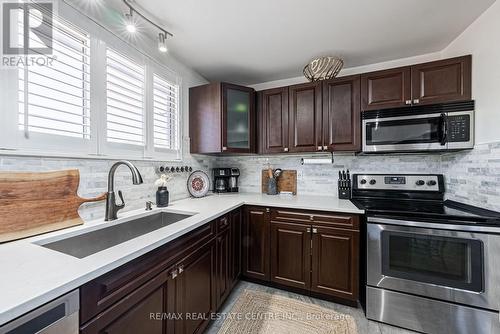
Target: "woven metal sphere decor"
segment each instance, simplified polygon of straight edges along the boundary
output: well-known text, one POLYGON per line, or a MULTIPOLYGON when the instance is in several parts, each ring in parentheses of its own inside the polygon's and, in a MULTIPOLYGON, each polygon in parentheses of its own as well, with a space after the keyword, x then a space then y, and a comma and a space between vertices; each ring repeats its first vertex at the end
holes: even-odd
POLYGON ((311 82, 335 78, 339 73, 343 66, 343 60, 338 58, 329 56, 314 58, 311 62, 304 67, 303 72, 304 76, 311 82))

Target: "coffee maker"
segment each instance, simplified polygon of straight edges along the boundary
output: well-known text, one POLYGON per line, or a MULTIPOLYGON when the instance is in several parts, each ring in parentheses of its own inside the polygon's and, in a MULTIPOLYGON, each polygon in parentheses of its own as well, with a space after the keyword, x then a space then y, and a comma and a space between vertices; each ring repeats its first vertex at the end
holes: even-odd
POLYGON ((238 192, 238 178, 240 173, 238 168, 214 168, 213 171, 214 188, 213 189, 214 193, 238 192))

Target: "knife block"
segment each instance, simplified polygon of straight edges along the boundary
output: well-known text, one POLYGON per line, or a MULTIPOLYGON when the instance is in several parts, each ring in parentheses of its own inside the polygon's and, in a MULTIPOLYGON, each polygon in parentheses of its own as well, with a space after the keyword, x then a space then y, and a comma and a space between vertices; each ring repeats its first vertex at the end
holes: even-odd
POLYGON ((338 184, 338 195, 339 199, 351 199, 351 187, 350 182, 349 182, 347 187, 343 186, 341 186, 341 181, 339 181, 338 184))

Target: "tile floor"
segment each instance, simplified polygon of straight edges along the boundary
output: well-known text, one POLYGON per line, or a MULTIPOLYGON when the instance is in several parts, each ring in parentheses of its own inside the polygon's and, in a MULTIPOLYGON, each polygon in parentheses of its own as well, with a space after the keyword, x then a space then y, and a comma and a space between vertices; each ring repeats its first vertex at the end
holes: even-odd
MULTIPOLYGON (((365 318, 363 310, 359 307, 358 309, 347 306, 326 301, 294 293, 244 281, 240 281, 226 301, 221 310, 222 313, 230 311, 233 305, 243 290, 247 289, 251 290, 264 291, 273 294, 281 295, 300 300, 306 302, 316 304, 336 311, 340 313, 351 315, 356 321, 358 330, 358 334, 415 334, 416 332, 410 331, 387 325, 376 322, 370 321, 365 318)), ((216 320, 210 324, 205 333, 208 334, 217 334, 223 323, 223 320, 216 320)))

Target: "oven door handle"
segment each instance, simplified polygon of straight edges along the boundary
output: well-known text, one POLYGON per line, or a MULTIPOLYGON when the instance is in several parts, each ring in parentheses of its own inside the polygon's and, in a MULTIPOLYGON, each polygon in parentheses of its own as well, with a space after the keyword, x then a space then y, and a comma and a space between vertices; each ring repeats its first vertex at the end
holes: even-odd
POLYGON ((440 143, 442 146, 446 145, 448 137, 448 124, 447 115, 444 113, 442 113, 440 117, 440 143))
POLYGON ((382 217, 367 216, 367 223, 372 224, 381 224, 394 226, 407 227, 430 229, 451 230, 455 231, 472 232, 479 232, 500 234, 500 228, 493 226, 481 226, 470 224, 456 224, 448 223, 415 221, 399 219, 395 219, 382 217))

